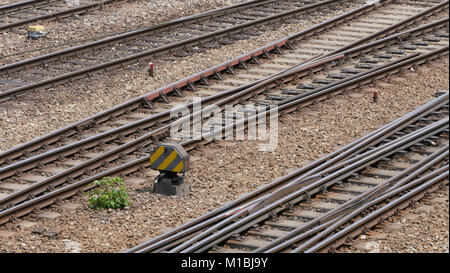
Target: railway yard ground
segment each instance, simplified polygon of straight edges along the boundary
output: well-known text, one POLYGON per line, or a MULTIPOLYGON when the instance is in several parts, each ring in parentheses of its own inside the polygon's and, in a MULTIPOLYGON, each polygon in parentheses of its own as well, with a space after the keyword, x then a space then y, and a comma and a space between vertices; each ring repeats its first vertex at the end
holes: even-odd
POLYGON ((45 24, 48 34, 45 39, 34 41, 27 39, 26 32, 26 28, 14 28, 10 31, 1 33, 1 38, 0 50, 2 58, 0 62, 2 65, 13 62, 59 50, 84 43, 88 41, 94 41, 128 31, 141 28, 171 20, 197 14, 202 12, 242 2, 244 0, 237 0, 207 1, 203 0, 185 1, 178 1, 174 0, 166 1, 134 1, 122 0, 100 9, 89 11, 84 14, 62 19, 55 21, 50 20, 45 24))
MULTIPOLYGON (((0 22, 0 253, 159 252, 277 252, 276 241, 283 237, 286 244, 297 229, 339 208, 370 191, 368 182, 359 182, 356 190, 339 190, 339 202, 332 203, 325 195, 340 188, 338 180, 323 180, 342 169, 314 170, 326 184, 317 193, 311 188, 311 200, 291 199, 256 219, 230 229, 251 216, 255 208, 246 205, 251 198, 229 208, 244 207, 248 215, 221 209, 239 199, 303 168, 302 176, 307 179, 310 166, 334 153, 382 128, 445 96, 447 100, 390 135, 383 136, 335 163, 359 160, 359 154, 368 155, 387 145, 396 145, 414 134, 424 136, 412 144, 406 143, 390 154, 374 159, 352 173, 364 174, 372 169, 379 170, 378 161, 397 162, 390 175, 376 174, 372 186, 411 175, 439 150, 442 158, 410 181, 419 181, 430 174, 437 184, 424 197, 408 204, 354 234, 352 238, 336 239, 335 248, 323 236, 316 242, 299 240, 278 250, 300 252, 304 250, 343 253, 449 253, 448 113, 449 66, 448 47, 448 1, 380 1, 375 4, 364 1, 250 1, 250 11, 239 11, 247 0, 209 0, 175 1, 118 0, 79 14, 57 19, 43 19, 36 22, 46 27, 46 36, 35 40, 26 38, 26 24, 2 31, 0 22), (152 131, 166 130, 172 121, 163 118, 150 123, 175 105, 190 103, 193 97, 206 98, 236 88, 221 98, 243 95, 229 100, 235 104, 276 105, 280 107, 278 121, 278 144, 273 151, 260 151, 261 140, 221 140, 203 142, 191 139, 178 141, 190 155, 190 169, 184 176, 191 190, 184 196, 166 196, 152 191, 158 172, 139 162, 149 162, 148 153, 156 147, 154 142, 169 142, 169 136, 152 131), (123 177, 131 205, 122 209, 95 210, 89 207, 86 184, 103 173, 123 177), (204 13, 219 8, 215 17, 179 24, 133 38, 125 38, 57 57, 43 59, 49 55, 154 25, 204 13), (163 242, 177 236, 176 228, 188 227, 192 221, 203 227, 170 245, 164 246, 163 242), (228 216, 207 224, 210 212, 216 210, 228 216), (415 156, 415 149, 423 149, 420 159, 397 161, 398 156, 415 156), (52 142, 44 137, 62 130, 70 131, 52 142), (118 65, 106 63, 130 56, 130 60, 118 65), (43 136, 42 144, 32 150, 33 140, 43 136), (156 66, 151 78, 147 68, 149 60, 156 66), (299 216, 305 206, 313 216, 299 216), (365 18, 379 21, 380 25, 364 23, 365 18), (250 24, 238 32, 232 32, 242 24, 250 24), (134 123, 148 124, 134 131, 134 123), (447 167, 447 176, 435 174, 447 167), (71 125, 83 120, 87 121, 73 129, 71 125), (176 45, 184 40, 193 40, 187 45, 176 45), (31 74, 43 76, 38 80, 29 78, 31 74), (220 12, 233 4, 233 11, 220 12), (419 19, 405 24, 415 14, 419 19), (270 17, 282 16, 284 20, 276 21, 270 17), (428 116, 440 111, 438 119, 428 116), (169 39, 163 46, 157 39, 169 39), (269 22, 252 25, 257 20, 269 22), (188 37, 180 38, 185 29, 188 37)), ((388 202, 375 205, 331 232, 336 236, 350 228, 354 222, 381 207, 414 192, 418 187, 406 189, 388 202)), ((275 203, 288 195, 277 196, 277 187, 258 197, 275 203)), ((317 223, 320 233, 336 222, 317 223)), ((17 3, 21 0, 3 0, 0 7, 17 3)), ((342 221, 341 215, 329 221, 342 221)), ((314 232, 313 225, 305 231, 314 232)))

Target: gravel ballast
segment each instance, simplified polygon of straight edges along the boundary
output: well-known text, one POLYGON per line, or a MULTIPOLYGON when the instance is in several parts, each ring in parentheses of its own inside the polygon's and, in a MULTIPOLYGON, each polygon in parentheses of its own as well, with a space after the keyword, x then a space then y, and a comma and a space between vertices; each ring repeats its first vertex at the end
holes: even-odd
MULTIPOLYGON (((191 195, 183 198, 161 196, 149 192, 153 181, 142 184, 127 183, 132 207, 118 211, 94 211, 88 208, 86 196, 77 196, 42 211, 47 218, 39 218, 35 213, 0 227, 0 252, 115 252, 132 247, 143 241, 189 221, 313 160, 342 146, 399 117, 432 99, 435 91, 448 88, 448 59, 422 68, 403 77, 393 77, 388 84, 378 85, 381 97, 378 104, 372 104, 372 90, 368 88, 341 95, 280 118, 280 135, 278 149, 273 152, 257 152, 258 144, 254 142, 242 141, 237 142, 223 141, 191 153, 192 169, 186 177, 192 185, 191 195), (46 232, 38 232, 41 227, 46 232)), ((345 12, 341 10, 317 18, 300 21, 296 24, 282 25, 275 31, 267 31, 265 37, 257 37, 188 57, 157 63, 156 77, 148 79, 145 70, 118 69, 97 79, 77 81, 70 85, 37 92, 15 101, 0 104, 0 152, 40 136, 192 74, 315 24, 345 12)), ((84 15, 75 20, 67 19, 46 24, 49 34, 46 39, 33 44, 22 41, 25 29, 0 35, 0 43, 8 41, 1 54, 17 52, 99 35, 103 33, 113 33, 177 18, 243 1, 204 0, 182 1, 169 0, 165 1, 141 1, 113 6, 84 15), (151 12, 142 8, 142 3, 146 4, 151 12)), ((385 229, 385 237, 378 242, 380 252, 448 252, 448 188, 417 205, 421 217, 414 220, 407 220, 402 229, 385 229), (431 209, 419 209, 421 205, 431 206, 431 209), (441 202, 432 200, 442 197, 441 202)), ((10 62, 48 52, 40 51, 0 60, 10 62)), ((339 249, 343 252, 370 252, 356 247, 339 249)), ((389 218, 392 223, 403 222, 401 215, 389 218)), ((363 241, 377 241, 368 234, 363 241)), ((356 1, 349 9, 353 8, 362 1, 356 1)))
MULTIPOLYGON (((188 57, 176 58, 172 61, 155 61, 155 77, 149 79, 147 69, 117 69, 109 73, 103 73, 90 79, 86 78, 65 86, 59 86, 55 88, 33 92, 24 96, 17 100, 0 104, 0 125, 4 128, 0 132, 0 151, 4 151, 27 141, 78 121, 161 87, 240 55, 296 32, 345 12, 343 9, 332 13, 310 19, 300 20, 297 24, 282 25, 275 31, 266 31, 264 36, 254 37, 250 40, 244 40, 216 49, 209 50, 204 53, 198 53, 188 57)), ((351 10, 362 2, 356 1, 346 9, 351 10)))
POLYGON ((247 1, 245 0, 168 0, 164 1, 142 0, 136 0, 132 1, 123 1, 113 4, 109 4, 100 9, 92 9, 83 14, 57 20, 46 20, 38 23, 45 27, 47 35, 43 38, 34 40, 27 39, 27 31, 28 25, 17 27, 10 31, 0 33, 0 65, 3 65, 26 59, 78 45, 82 43, 88 42, 105 38, 128 31, 150 26, 156 24, 177 19, 247 1))
MULTIPOLYGON (((293 113, 280 117, 278 148, 272 152, 258 152, 258 143, 250 141, 223 141, 211 144, 200 150, 191 152, 192 168, 185 179, 192 184, 191 194, 183 198, 169 197, 149 193, 153 180, 141 185, 128 183, 128 188, 132 207, 118 211, 94 211, 88 208, 86 196, 78 196, 42 211, 47 217, 53 213, 62 214, 55 219, 37 218, 35 214, 21 218, 0 228, 0 252, 115 252, 135 246, 143 240, 155 236, 184 223, 259 187, 282 175, 342 146, 399 117, 433 99, 435 91, 448 89, 448 59, 438 61, 402 76, 394 76, 388 81, 377 85, 380 95, 379 103, 372 103, 372 89, 368 87, 337 96, 293 113), (38 227, 54 231, 55 237, 32 233, 38 227), (70 213, 68 207, 74 204, 81 205, 70 213)), ((435 227, 441 224, 425 213, 420 228, 436 231, 431 239, 435 241, 437 236, 448 245, 448 229, 435 227)), ((404 245, 413 244, 409 236, 398 236, 391 240, 403 240, 404 245)), ((446 203, 442 208, 448 219, 448 197, 446 203)), ((418 247, 409 251, 417 252, 422 250, 418 247)), ((397 251, 391 247, 389 251, 397 251)), ((440 248, 436 251, 446 251, 440 248)))
POLYGON ((11 4, 22 2, 24 2, 24 0, 2 0, 2 2, 0 6, 1 8, 1 6, 5 6, 11 4))
POLYGON ((357 240, 350 246, 340 248, 337 252, 348 253, 449 253, 449 187, 447 186, 428 197, 423 199, 412 207, 402 211, 399 215, 391 217, 388 220, 382 227, 373 229, 367 233, 361 234, 357 240))

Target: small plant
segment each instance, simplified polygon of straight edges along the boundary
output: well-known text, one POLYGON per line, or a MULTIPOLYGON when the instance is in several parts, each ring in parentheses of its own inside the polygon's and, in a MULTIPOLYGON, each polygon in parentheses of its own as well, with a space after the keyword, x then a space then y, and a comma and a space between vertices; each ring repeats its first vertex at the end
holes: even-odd
POLYGON ((118 177, 110 178, 112 177, 104 177, 100 180, 95 180, 92 184, 98 187, 98 188, 88 192, 89 196, 89 207, 93 209, 121 209, 125 207, 130 205, 126 188, 122 179, 118 177))

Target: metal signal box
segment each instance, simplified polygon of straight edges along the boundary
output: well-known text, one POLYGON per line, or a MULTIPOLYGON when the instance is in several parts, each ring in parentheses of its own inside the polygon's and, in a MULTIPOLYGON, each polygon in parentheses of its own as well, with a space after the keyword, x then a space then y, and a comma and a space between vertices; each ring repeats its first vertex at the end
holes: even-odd
POLYGON ((151 153, 150 160, 151 168, 163 172, 184 173, 190 169, 189 155, 188 154, 181 145, 172 143, 159 144, 156 149, 151 153))
POLYGON ((179 177, 178 172, 183 174, 190 169, 190 163, 188 154, 181 145, 173 143, 165 143, 163 144, 159 144, 150 156, 150 167, 155 170, 157 170, 161 173, 157 176, 154 188, 154 192, 167 195, 171 195, 182 196, 187 194, 190 189, 189 183, 184 183, 184 175, 180 176, 179 177))

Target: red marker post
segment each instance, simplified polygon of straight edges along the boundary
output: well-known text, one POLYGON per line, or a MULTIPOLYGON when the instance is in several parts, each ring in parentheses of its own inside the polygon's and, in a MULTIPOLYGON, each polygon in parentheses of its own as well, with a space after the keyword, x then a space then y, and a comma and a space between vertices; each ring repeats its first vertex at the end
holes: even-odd
POLYGON ((376 103, 378 101, 379 93, 378 91, 374 91, 373 94, 373 102, 376 103))
POLYGON ((148 73, 149 71, 149 76, 153 77, 154 75, 154 65, 155 67, 154 63, 150 62, 149 61, 149 66, 148 73))

